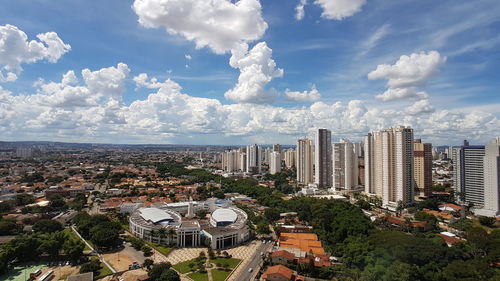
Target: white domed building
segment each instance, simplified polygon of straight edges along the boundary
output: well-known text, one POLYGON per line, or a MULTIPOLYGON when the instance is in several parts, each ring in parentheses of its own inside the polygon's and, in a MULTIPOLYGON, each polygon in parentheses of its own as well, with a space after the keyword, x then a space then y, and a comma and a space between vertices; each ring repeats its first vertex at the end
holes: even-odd
POLYGON ((181 247, 195 247, 208 246, 214 249, 221 249, 235 246, 249 240, 249 229, 246 224, 247 220, 247 216, 245 212, 235 207, 231 206, 228 201, 210 199, 203 202, 185 202, 168 204, 164 204, 156 207, 140 208, 134 211, 129 219, 131 233, 137 237, 153 242, 181 247), (200 210, 204 210, 209 212, 209 218, 194 218, 194 213, 200 210))

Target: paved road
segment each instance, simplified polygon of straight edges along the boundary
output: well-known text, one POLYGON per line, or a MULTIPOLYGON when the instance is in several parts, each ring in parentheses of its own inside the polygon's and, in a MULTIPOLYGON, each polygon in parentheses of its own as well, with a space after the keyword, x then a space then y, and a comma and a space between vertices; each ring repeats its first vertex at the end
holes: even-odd
POLYGON ((264 243, 266 244, 261 244, 253 256, 251 260, 245 267, 241 273, 240 276, 238 276, 237 280, 247 281, 252 280, 254 280, 256 274, 259 270, 261 266, 263 261, 262 259, 261 252, 265 253, 271 251, 272 247, 273 247, 273 243, 264 243), (253 271, 249 272, 249 270, 251 267, 253 271))

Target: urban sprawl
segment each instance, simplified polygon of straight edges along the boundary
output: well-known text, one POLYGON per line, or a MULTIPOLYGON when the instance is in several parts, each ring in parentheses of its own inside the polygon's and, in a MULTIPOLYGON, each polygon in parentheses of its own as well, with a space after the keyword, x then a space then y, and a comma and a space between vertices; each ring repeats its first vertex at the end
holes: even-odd
POLYGON ((313 136, 298 139, 295 145, 267 145, 227 146, 78 144, 47 142, 0 142, 0 280, 139 281, 209 280, 214 281, 237 280, 424 280, 448 281, 463 280, 500 280, 500 137, 484 145, 474 145, 465 140, 460 146, 437 146, 416 138, 411 127, 397 126, 367 133, 361 143, 342 138, 336 143, 329 129, 316 129, 313 136))

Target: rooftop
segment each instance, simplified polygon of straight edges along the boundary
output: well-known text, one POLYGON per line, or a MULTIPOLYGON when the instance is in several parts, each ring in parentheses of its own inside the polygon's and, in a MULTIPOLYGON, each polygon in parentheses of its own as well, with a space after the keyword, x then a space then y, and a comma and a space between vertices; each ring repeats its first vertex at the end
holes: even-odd
POLYGON ((140 208, 139 211, 141 216, 144 220, 152 222, 154 224, 160 223, 160 222, 174 219, 171 215, 164 210, 156 208, 140 208))
POLYGON ((232 223, 236 221, 238 217, 238 216, 235 211, 234 211, 230 209, 220 208, 221 209, 216 209, 212 214, 212 218, 217 222, 230 222, 232 223))

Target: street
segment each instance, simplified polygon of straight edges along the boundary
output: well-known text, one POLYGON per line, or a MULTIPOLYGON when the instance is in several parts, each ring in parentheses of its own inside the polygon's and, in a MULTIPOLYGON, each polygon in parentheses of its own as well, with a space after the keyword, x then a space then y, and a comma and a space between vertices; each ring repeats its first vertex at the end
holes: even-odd
POLYGON ((260 245, 260 246, 257 250, 253 256, 251 260, 243 269, 240 276, 236 279, 239 280, 245 280, 243 281, 253 280, 256 274, 260 268, 262 264, 263 260, 262 259, 261 252, 266 253, 271 250, 274 244, 274 243, 264 243, 260 245), (249 272, 249 270, 251 267, 253 271, 249 272))

